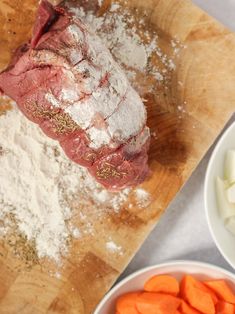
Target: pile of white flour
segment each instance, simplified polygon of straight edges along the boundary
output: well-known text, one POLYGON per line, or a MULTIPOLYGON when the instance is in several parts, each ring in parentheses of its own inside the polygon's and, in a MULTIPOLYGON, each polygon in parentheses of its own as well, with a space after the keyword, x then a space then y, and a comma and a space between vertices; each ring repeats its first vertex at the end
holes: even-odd
POLYGON ((111 193, 106 190, 91 177, 86 169, 70 161, 65 155, 58 143, 44 135, 38 126, 25 118, 16 108, 0 116, 0 210, 0 236, 6 235, 14 226, 30 241, 34 242, 38 257, 48 257, 54 260, 58 261, 61 255, 66 255, 69 237, 80 237, 79 230, 73 228, 70 222, 72 215, 72 209, 68 206, 69 202, 75 195, 79 202, 90 200, 98 206, 109 207, 118 212, 129 196, 130 188, 118 193, 111 193))

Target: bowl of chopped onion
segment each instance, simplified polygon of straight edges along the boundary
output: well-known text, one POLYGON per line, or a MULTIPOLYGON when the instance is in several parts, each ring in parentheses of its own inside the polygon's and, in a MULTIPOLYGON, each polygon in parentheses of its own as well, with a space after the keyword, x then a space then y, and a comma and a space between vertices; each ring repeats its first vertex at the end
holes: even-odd
POLYGON ((233 123, 224 133, 217 144, 211 156, 206 173, 204 189, 204 197, 206 214, 207 220, 211 234, 217 246, 221 253, 230 265, 235 269, 235 123, 233 123))

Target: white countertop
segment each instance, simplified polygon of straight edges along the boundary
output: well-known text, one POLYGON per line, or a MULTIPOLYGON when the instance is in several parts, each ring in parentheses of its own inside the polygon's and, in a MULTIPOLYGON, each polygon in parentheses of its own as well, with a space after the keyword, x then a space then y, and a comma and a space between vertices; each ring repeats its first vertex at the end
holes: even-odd
MULTIPOLYGON (((170 206, 142 247, 121 277, 122 278, 141 268, 159 263, 175 259, 185 259, 194 260, 212 263, 232 271, 230 266, 224 259, 218 250, 213 241, 208 228, 205 215, 203 194, 204 180, 207 165, 214 145, 201 162, 189 180, 170 206)), ((205 10, 211 15, 215 17, 231 29, 235 31, 235 0, 194 0, 194 3, 198 5, 205 10)), ((230 121, 230 123, 235 120, 235 114, 230 121)))

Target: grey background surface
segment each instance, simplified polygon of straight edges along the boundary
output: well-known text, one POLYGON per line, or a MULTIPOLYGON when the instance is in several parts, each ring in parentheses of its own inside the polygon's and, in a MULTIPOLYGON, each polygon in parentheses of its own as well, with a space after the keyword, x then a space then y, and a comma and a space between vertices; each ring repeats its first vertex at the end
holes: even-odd
MULTIPOLYGON (((207 224, 205 215, 203 194, 204 180, 207 165, 214 146, 213 146, 201 162, 187 183, 171 204, 160 221, 130 264, 119 280, 135 271, 145 267, 159 263, 176 259, 188 259, 212 263, 225 268, 234 272, 228 263, 224 259, 215 245, 209 231, 207 224)), ((235 31, 235 0, 194 0, 195 3, 224 24, 231 29, 235 31)), ((235 121, 234 115, 227 126, 233 121, 235 121)))

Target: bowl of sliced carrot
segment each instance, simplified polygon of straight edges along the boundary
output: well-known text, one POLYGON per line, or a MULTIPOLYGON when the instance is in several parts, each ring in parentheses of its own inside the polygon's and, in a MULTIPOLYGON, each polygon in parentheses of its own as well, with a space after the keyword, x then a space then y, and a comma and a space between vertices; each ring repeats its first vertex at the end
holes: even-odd
POLYGON ((235 275, 221 268, 208 264, 198 262, 184 261, 175 261, 143 269, 129 276, 118 284, 108 293, 95 310, 94 314, 201 314, 235 314, 235 275))

